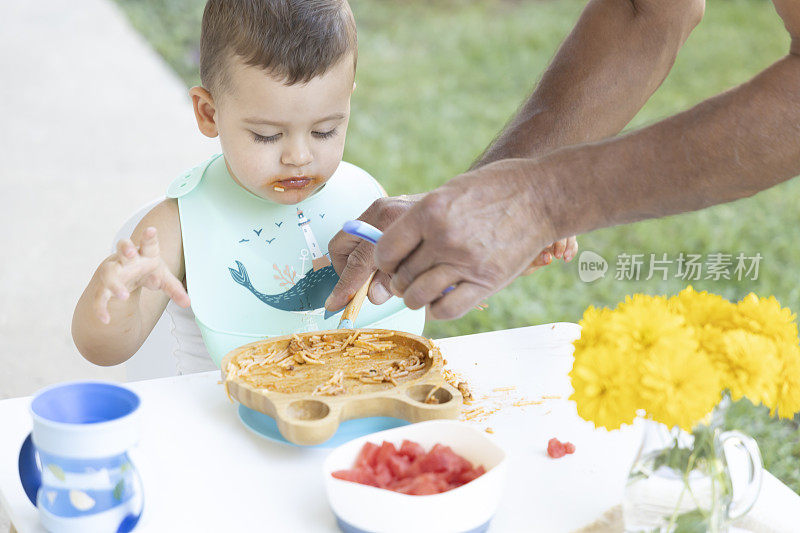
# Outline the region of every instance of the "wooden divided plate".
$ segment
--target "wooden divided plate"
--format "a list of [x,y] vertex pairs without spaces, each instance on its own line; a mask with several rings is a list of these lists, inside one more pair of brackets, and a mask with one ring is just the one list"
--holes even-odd
[[228,395],[245,406],[275,418],[280,433],[289,441],[301,445],[315,445],[332,438],[341,421],[374,416],[388,416],[415,422],[433,419],[458,418],[463,401],[461,393],[443,379],[443,360],[440,352],[429,339],[400,331],[371,329],[349,330],[342,329],[281,336],[241,346],[227,354],[220,365]]

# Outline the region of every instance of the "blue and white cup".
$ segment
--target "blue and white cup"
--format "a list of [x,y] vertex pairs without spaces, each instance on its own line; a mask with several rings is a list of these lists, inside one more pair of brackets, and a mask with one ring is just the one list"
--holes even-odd
[[138,443],[140,398],[130,389],[112,383],[98,382],[75,382],[52,386],[41,391],[33,398],[30,409],[33,420],[33,430],[23,443],[19,457],[19,474],[22,485],[29,499],[38,509],[41,522],[47,530],[56,533],[129,532],[137,525],[143,509],[143,490],[140,477],[129,456],[130,450]]

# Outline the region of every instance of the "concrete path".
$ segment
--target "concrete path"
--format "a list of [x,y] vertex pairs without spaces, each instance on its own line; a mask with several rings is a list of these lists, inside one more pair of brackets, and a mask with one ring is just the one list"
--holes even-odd
[[[162,194],[171,179],[217,150],[217,142],[206,139],[197,130],[184,84],[132,28],[118,8],[108,0],[2,0],[0,8],[0,216],[0,398],[28,395],[45,385],[65,380],[84,378],[124,379],[123,368],[102,369],[85,362],[73,346],[69,327],[75,303],[97,265],[108,254],[112,238],[123,222],[140,206]],[[9,525],[0,512],[0,532]]]

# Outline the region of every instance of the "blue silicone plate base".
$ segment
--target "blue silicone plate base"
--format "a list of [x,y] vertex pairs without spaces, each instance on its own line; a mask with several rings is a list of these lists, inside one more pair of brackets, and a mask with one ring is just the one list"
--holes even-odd
[[[305,447],[312,448],[334,448],[344,443],[367,434],[403,426],[409,424],[405,420],[389,417],[370,417],[350,420],[342,422],[333,437],[327,441],[318,445]],[[241,421],[248,429],[260,436],[270,440],[296,446],[288,441],[280,434],[276,422],[272,417],[248,408],[243,405],[239,405],[238,414]]]

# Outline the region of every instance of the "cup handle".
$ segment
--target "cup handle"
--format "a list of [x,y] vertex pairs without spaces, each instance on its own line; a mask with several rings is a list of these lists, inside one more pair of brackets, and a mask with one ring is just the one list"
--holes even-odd
[[134,514],[128,514],[118,528],[117,533],[127,533],[133,530],[141,520],[144,510],[145,479],[148,473],[143,474],[141,469],[142,461],[141,455],[138,448],[134,447],[126,451],[128,458],[132,464],[138,478],[139,487],[142,495],[142,503],[140,509]]
[[727,442],[732,442],[736,447],[745,451],[748,459],[749,467],[749,474],[747,483],[741,496],[737,501],[733,501],[731,505],[728,518],[732,521],[742,517],[752,508],[756,501],[760,492],[763,474],[763,468],[762,457],[758,446],[755,440],[748,436],[737,431],[729,431],[724,433],[719,437],[723,448]]
[[31,433],[29,433],[22,445],[19,455],[18,468],[21,483],[27,496],[35,507],[37,504],[37,494],[41,484],[41,471],[37,463],[34,446]]

